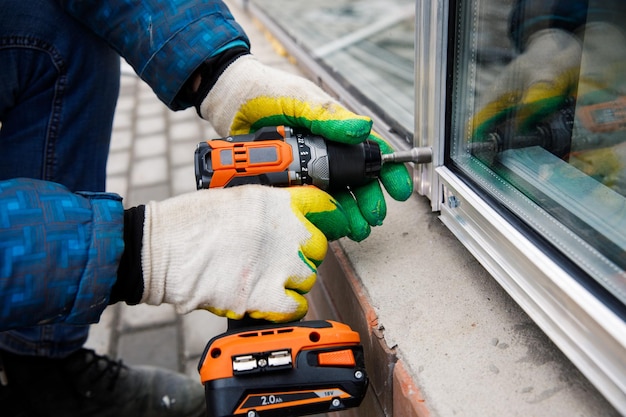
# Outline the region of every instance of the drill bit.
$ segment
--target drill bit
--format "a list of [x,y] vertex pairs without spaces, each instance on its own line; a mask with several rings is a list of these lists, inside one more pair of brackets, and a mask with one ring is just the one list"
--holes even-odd
[[382,154],[382,163],[393,162],[413,162],[419,164],[432,163],[432,148],[428,147],[417,147],[404,151],[398,151],[388,154]]

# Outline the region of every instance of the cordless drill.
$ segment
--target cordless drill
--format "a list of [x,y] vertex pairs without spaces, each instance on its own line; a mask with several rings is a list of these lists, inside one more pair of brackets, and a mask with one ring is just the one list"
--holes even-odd
[[[249,417],[271,417],[296,416],[342,410],[360,405],[365,395],[368,384],[364,357],[359,335],[343,323],[321,320],[282,324],[275,324],[251,319],[247,316],[242,320],[228,320],[228,332],[214,338],[209,342],[197,368],[206,391],[208,417],[244,416]],[[231,136],[199,143],[195,153],[195,174],[198,189],[226,187],[248,184],[261,184],[275,186],[314,185],[326,191],[358,186],[377,179],[383,164],[389,162],[407,162],[426,163],[431,161],[431,149],[419,148],[382,155],[378,143],[369,140],[355,145],[351,145],[330,141],[306,131],[283,126],[261,128],[255,133]]]
[[[208,417],[242,416],[251,417],[271,417],[296,416],[337,411],[359,406],[366,393],[368,382],[363,351],[358,333],[341,323],[321,320],[281,324],[274,324],[245,317],[242,321],[228,320],[228,331],[212,339],[207,345],[198,367],[200,378],[205,387]],[[199,143],[195,153],[195,169],[197,188],[227,187],[248,184],[263,184],[273,186],[314,185],[325,190],[361,185],[376,178],[384,161],[377,143],[370,141],[357,145],[345,145],[328,141],[321,137],[287,127],[265,127],[252,134],[233,136]]]
[[574,145],[576,151],[596,149],[613,144],[610,138],[601,134],[613,133],[626,130],[626,96],[620,96],[614,100],[591,104],[583,104],[577,105],[574,97],[568,97],[558,110],[538,122],[530,129],[521,133],[517,131],[517,123],[514,118],[510,118],[501,123],[483,138],[468,144],[469,150],[474,154],[491,163],[497,154],[505,150],[539,146],[560,158],[567,159]]
[[195,153],[195,174],[198,188],[210,188],[249,184],[262,184],[274,186],[314,185],[323,190],[332,191],[348,187],[356,187],[376,179],[380,173],[381,166],[388,162],[410,162],[423,163],[430,162],[432,152],[427,148],[415,148],[383,155],[378,144],[370,139],[353,146],[332,141],[305,131],[284,126],[262,128],[251,134],[231,136],[199,143]]

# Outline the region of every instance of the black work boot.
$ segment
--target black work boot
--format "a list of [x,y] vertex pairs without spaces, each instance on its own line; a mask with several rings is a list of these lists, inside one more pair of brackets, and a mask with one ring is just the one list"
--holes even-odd
[[63,359],[23,356],[0,351],[1,359],[4,365],[7,385],[0,387],[0,414],[4,417],[174,417],[198,417],[206,415],[204,391],[199,381],[171,371],[152,367],[129,367],[86,349],[82,349]]

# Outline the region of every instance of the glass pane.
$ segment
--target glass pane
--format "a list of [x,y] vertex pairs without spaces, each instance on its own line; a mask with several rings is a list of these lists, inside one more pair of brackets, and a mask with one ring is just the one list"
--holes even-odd
[[414,2],[410,0],[320,0],[313,2],[286,0],[252,0],[255,6],[272,18],[274,23],[321,64],[388,123],[409,138],[413,130],[414,88],[414,41],[415,21]]
[[452,125],[450,154],[452,165],[509,212],[521,219],[576,264],[622,304],[626,304],[626,36],[622,22],[626,14],[626,3],[622,1],[539,0],[535,1],[499,0],[477,0],[469,2],[458,2],[453,67]]

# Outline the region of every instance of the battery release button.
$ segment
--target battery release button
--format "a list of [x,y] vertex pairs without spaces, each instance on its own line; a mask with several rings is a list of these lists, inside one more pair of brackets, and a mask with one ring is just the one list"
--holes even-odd
[[318,360],[319,366],[339,366],[352,367],[356,366],[356,363],[352,349],[346,349],[344,350],[335,351],[329,352],[323,352],[318,354]]

